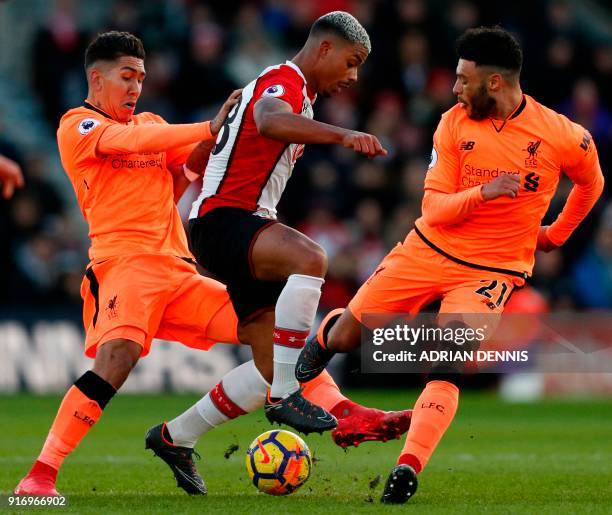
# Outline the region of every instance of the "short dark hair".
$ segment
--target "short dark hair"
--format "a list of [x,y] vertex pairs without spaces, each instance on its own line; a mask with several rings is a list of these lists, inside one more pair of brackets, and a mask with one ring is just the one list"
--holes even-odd
[[85,53],[85,69],[87,69],[94,63],[100,60],[109,61],[113,61],[123,56],[131,56],[145,60],[145,51],[142,41],[137,37],[129,32],[109,31],[110,32],[100,33],[96,37],[88,46]]
[[351,43],[361,44],[366,49],[368,53],[371,52],[371,44],[369,36],[366,30],[353,15],[347,12],[341,11],[334,11],[326,14],[317,19],[313,24],[310,31],[310,36],[315,36],[327,32],[331,32]]
[[522,66],[522,50],[516,38],[509,32],[498,26],[493,27],[483,27],[468,29],[457,39],[456,48],[458,58],[475,62],[477,66],[491,66],[501,68],[519,74]]

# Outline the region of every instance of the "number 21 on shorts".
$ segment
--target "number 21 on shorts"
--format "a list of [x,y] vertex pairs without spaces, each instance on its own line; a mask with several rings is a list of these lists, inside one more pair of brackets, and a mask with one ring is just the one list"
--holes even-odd
[[493,304],[495,308],[503,305],[504,301],[507,300],[507,294],[511,288],[503,281],[493,280],[490,281],[486,280],[481,280],[481,283],[486,283],[475,291],[478,294],[484,296],[486,304]]

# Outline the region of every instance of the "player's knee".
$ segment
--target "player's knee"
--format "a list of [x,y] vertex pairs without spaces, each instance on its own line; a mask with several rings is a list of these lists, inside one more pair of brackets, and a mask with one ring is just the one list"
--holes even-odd
[[318,277],[324,277],[327,271],[327,267],[328,265],[326,251],[320,246],[313,242],[309,242],[304,244],[299,253],[300,257],[298,263],[296,273]]
[[96,356],[94,363],[93,371],[103,379],[112,385],[116,390],[120,388],[137,362],[140,354],[141,348],[138,344],[132,341],[123,339],[119,339],[107,342],[99,347]]

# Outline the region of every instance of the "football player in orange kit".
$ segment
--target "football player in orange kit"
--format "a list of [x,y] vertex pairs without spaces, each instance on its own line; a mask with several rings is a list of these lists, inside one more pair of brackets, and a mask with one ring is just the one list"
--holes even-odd
[[[144,65],[145,52],[141,40],[128,33],[115,31],[98,35],[86,51],[85,62],[89,91],[83,106],[68,111],[61,119],[57,135],[61,160],[90,229],[90,259],[80,291],[84,300],[83,317],[86,330],[85,354],[94,359],[93,369],[82,375],[66,393],[37,461],[15,489],[17,495],[58,495],[55,484],[59,468],[99,418],[140,357],[148,354],[153,337],[176,341],[204,351],[217,342],[238,343],[242,340],[236,314],[224,285],[197,273],[175,202],[199,170],[201,174],[216,137],[228,113],[237,102],[241,91],[234,91],[212,122],[172,125],[153,113],[133,114],[146,76]],[[206,494],[206,488],[193,463],[193,446],[198,437],[221,423],[261,407],[265,400],[272,372],[271,345],[252,345],[254,359],[228,372],[208,395],[177,419],[150,429],[145,443],[170,466],[180,487],[191,494]],[[351,403],[340,391],[328,374],[306,385],[304,395],[317,402]]]
[[[422,212],[413,231],[386,256],[374,273],[355,295],[346,310],[333,310],[323,321],[316,337],[306,344],[296,366],[296,378],[301,381],[312,380],[327,364],[335,352],[347,352],[360,344],[361,325],[366,314],[415,314],[432,301],[441,300],[440,314],[469,326],[471,313],[500,315],[512,290],[523,285],[532,272],[535,250],[551,251],[563,244],[589,212],[603,191],[604,180],[592,138],[584,128],[542,105],[522,92],[519,80],[523,54],[516,39],[504,29],[493,28],[468,29],[457,41],[458,63],[454,88],[458,103],[443,115],[434,136],[431,160],[426,178]],[[404,503],[417,491],[417,473],[422,471],[455,415],[459,399],[458,374],[432,374],[414,406],[412,422],[396,466],[389,475],[381,501],[385,503]],[[547,227],[539,226],[558,184],[562,172],[575,183],[563,210],[553,224]]]

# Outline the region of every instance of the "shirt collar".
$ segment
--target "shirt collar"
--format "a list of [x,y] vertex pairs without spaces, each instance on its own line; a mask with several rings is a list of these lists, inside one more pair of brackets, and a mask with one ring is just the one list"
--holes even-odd
[[109,114],[95,106],[86,100],[85,100],[83,106],[84,104],[84,107],[94,111],[106,117],[107,118],[112,119],[112,118]]
[[284,63],[293,69],[303,79],[305,88],[311,102],[313,104],[317,97],[316,91],[311,93],[307,81],[303,73],[299,67],[293,61],[288,60]]
[[300,68],[293,62],[289,60],[288,60],[284,63],[288,66],[289,66],[295,70],[302,78],[303,79],[305,84],[307,83],[306,79]]

